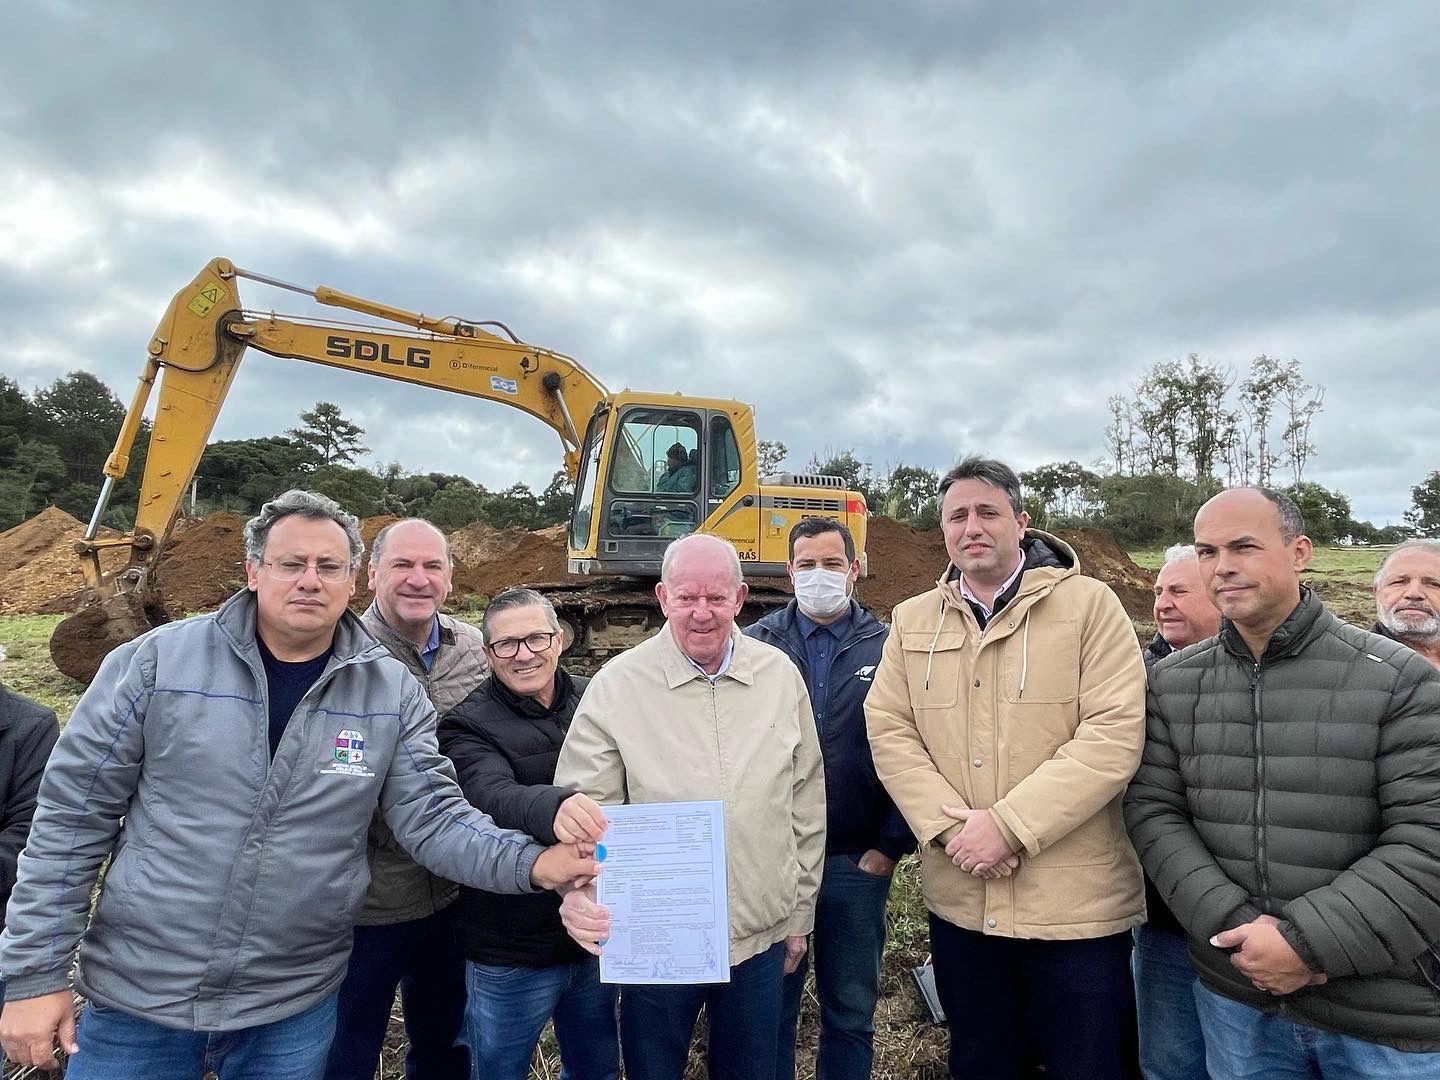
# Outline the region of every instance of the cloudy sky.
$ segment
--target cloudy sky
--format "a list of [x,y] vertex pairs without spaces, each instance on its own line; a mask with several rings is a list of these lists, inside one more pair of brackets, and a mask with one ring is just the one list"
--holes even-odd
[[[289,281],[327,285],[428,313],[502,319],[526,339],[575,356],[608,385],[734,397],[754,403],[761,436],[785,441],[797,467],[813,452],[851,447],[881,468],[899,462],[945,467],[960,451],[987,450],[1021,467],[1101,457],[1106,396],[1126,390],[1150,364],[1192,353],[1241,368],[1258,353],[1297,358],[1327,394],[1308,477],[1350,494],[1358,517],[1397,520],[1415,483],[1440,464],[1440,402],[1433,366],[1440,330],[1440,12],[1430,0],[1354,3],[955,2],[415,4],[346,0],[229,5],[23,0],[8,7],[0,60],[0,314],[7,337],[0,369],[30,389],[78,367],[97,373],[128,401],[149,337],[170,296],[215,255]],[[373,462],[463,472],[488,486],[543,485],[561,460],[553,433],[514,410],[249,353],[215,432],[220,439],[278,433],[318,399],[332,400],[366,429]],[[247,306],[305,314],[300,298],[250,287]]]

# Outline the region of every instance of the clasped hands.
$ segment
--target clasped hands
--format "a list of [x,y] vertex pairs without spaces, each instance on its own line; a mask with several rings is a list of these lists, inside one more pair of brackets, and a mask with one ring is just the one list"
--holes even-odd
[[994,819],[993,813],[987,809],[972,809],[942,805],[942,811],[947,817],[963,823],[961,830],[945,846],[944,850],[954,864],[963,871],[984,879],[997,879],[1009,876],[1019,865],[1019,857],[1012,849]]
[[1233,966],[1249,979],[1256,988],[1276,996],[1288,995],[1307,986],[1324,984],[1327,980],[1326,974],[1313,972],[1297,954],[1279,930],[1279,920],[1270,915],[1261,915],[1254,920],[1222,932],[1210,938],[1210,944],[1217,948],[1231,950],[1230,960]]
[[552,827],[558,843],[546,849],[536,861],[531,873],[532,881],[541,888],[552,889],[580,888],[590,883],[599,872],[600,864],[595,860],[596,847],[608,824],[602,808],[592,799],[580,792],[566,798],[557,811]]

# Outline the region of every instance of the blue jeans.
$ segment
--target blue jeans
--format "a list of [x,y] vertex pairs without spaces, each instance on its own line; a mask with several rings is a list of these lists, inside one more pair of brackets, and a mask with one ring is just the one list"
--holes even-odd
[[553,1016],[562,1065],[561,1080],[616,1080],[619,1074],[619,1049],[616,988],[599,982],[598,960],[589,957],[575,963],[533,968],[495,966],[466,962],[468,999],[465,1015],[465,1036],[471,1052],[471,1080],[526,1080],[532,1056],[547,1020]]
[[336,1029],[324,1075],[326,1080],[373,1080],[398,987],[401,995],[408,1045],[405,1076],[411,1080],[464,1080],[468,1075],[468,1056],[459,1039],[463,1022],[466,994],[464,961],[454,940],[450,908],[424,918],[395,924],[355,927],[347,975],[339,990]]
[[[811,942],[815,969],[815,984],[820,1007],[820,1032],[815,1074],[818,1080],[868,1080],[873,1061],[873,1017],[878,995],[886,926],[886,906],[891,884],[890,876],[876,876],[859,869],[855,855],[827,856],[816,906],[815,928]],[[811,956],[808,952],[797,970],[783,979],[784,1001],[776,1069],[777,1080],[794,1080],[796,1035],[804,983]]]
[[1440,1075],[1440,1053],[1410,1053],[1355,1037],[1301,1025],[1286,1018],[1265,1013],[1215,993],[1197,983],[1195,998],[1206,1040],[1208,1069],[1215,1080],[1250,1078],[1269,1080],[1342,1080],[1431,1080]]
[[1146,1080],[1207,1080],[1205,1041],[1196,1008],[1194,989],[1199,981],[1189,961],[1184,935],[1142,926],[1135,929],[1132,962],[1138,1016],[1140,1066]]
[[780,943],[730,969],[730,983],[686,986],[627,985],[622,992],[620,1012],[623,1056],[628,1080],[680,1080],[685,1070],[691,1038],[702,1004],[709,1016],[708,1073],[711,1080],[773,1080],[782,998],[784,944]]
[[321,1073],[334,1030],[337,997],[333,993],[302,1013],[268,1024],[227,1032],[176,1030],[122,1011],[91,1004],[82,1011],[78,1031],[79,1053],[67,1061],[66,1080],[151,1080],[156,1077],[197,1078],[212,1070],[223,1080],[314,1080]]

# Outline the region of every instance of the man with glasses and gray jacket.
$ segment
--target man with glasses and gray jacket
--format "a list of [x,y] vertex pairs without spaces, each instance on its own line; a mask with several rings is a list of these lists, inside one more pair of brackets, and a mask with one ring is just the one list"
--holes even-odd
[[[325,1064],[355,919],[368,885],[365,836],[377,806],[401,845],[431,871],[458,882],[515,894],[591,876],[599,865],[577,845],[544,848],[522,833],[503,831],[467,803],[436,743],[434,711],[421,686],[347,609],[362,550],[357,520],[324,496],[292,490],[267,503],[245,527],[247,588],[212,613],[162,627],[112,652],[78,705],[50,760],[0,942],[0,962],[10,995],[0,1019],[0,1043],[15,1062],[53,1070],[57,1044],[70,1055],[69,1080],[120,1080],[215,1073],[231,1080],[313,1080]],[[76,1031],[71,985],[90,1000]],[[107,857],[104,885],[91,916],[91,895]]]

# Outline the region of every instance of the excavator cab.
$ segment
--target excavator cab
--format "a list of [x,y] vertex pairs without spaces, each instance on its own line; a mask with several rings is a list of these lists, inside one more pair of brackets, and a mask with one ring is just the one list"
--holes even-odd
[[[761,553],[759,539],[761,502],[754,472],[753,422],[749,406],[731,402],[687,398],[683,407],[664,397],[626,392],[602,404],[592,418],[583,444],[570,536],[571,573],[657,577],[665,549],[673,539],[700,530],[730,539],[737,547],[746,576],[784,576],[784,551]],[[751,444],[747,455],[740,439],[748,432]]]

